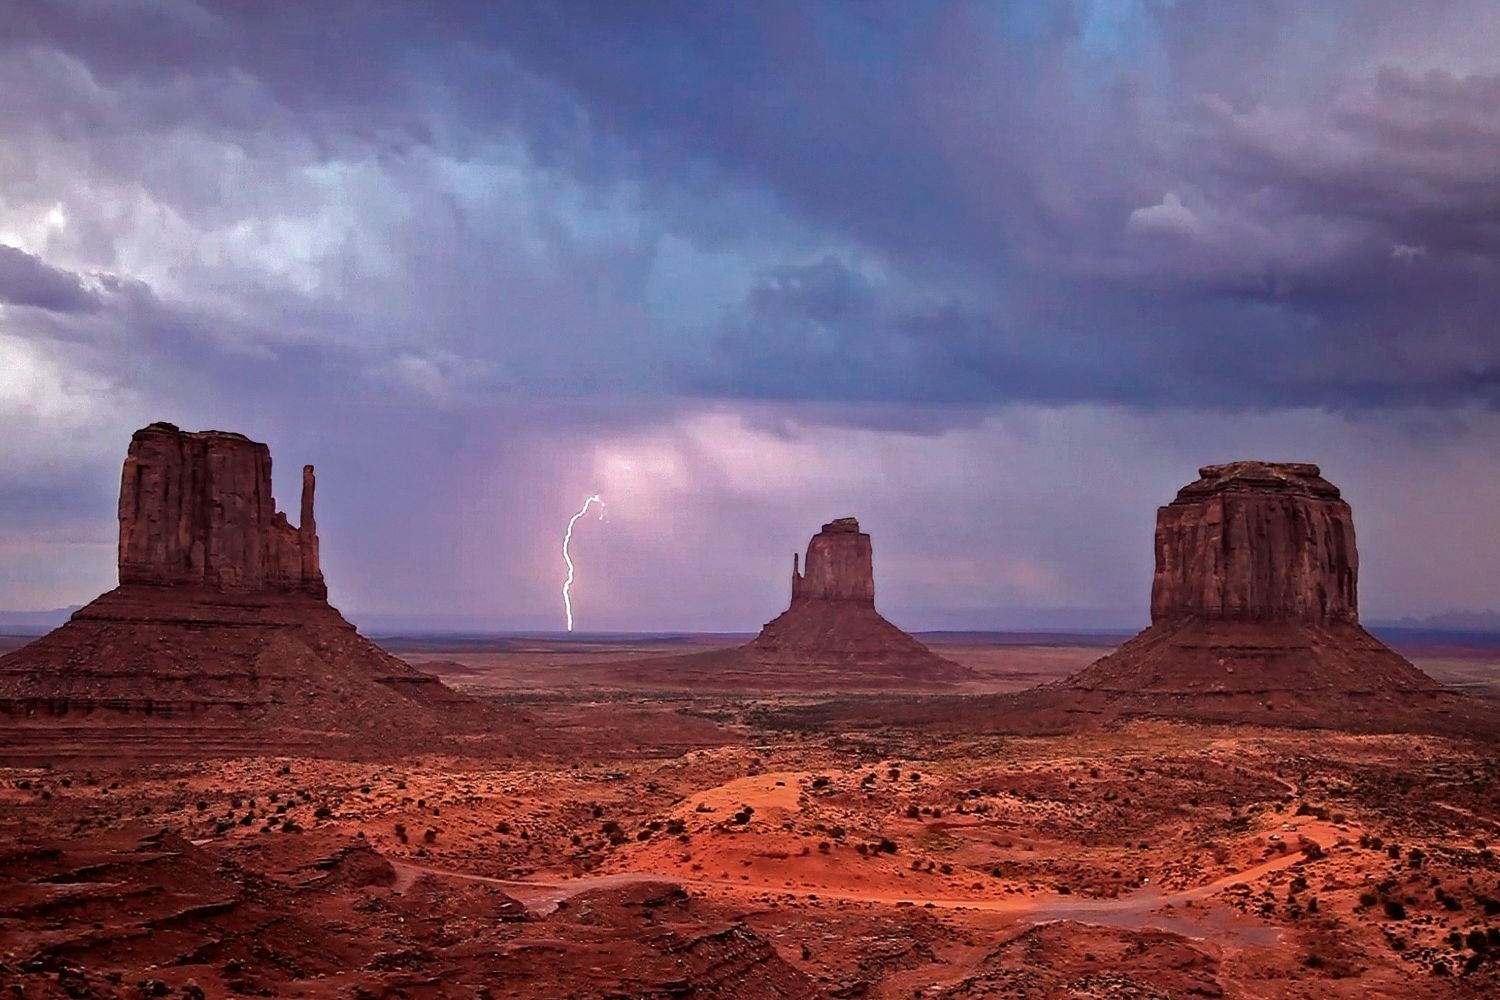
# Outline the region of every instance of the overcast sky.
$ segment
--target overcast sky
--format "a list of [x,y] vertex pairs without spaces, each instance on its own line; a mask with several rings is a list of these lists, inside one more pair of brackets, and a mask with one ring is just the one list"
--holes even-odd
[[319,528],[333,599],[357,620],[391,616],[494,628],[560,628],[561,530],[586,495],[602,493],[608,516],[578,524],[575,611],[580,629],[753,629],[786,606],[790,557],[825,520],[853,514],[873,533],[880,608],[909,627],[1132,626],[1147,617],[1154,511],[1206,463],[1251,457],[1319,462],[1355,507],[1366,619],[1500,605],[1500,0],[1091,0],[1034,2],[488,2],[267,4],[245,0],[0,0],[0,607],[30,610],[83,602],[114,584],[115,494],[129,433],[152,420],[239,431],[271,445],[281,506],[295,513],[299,466],[319,467]]

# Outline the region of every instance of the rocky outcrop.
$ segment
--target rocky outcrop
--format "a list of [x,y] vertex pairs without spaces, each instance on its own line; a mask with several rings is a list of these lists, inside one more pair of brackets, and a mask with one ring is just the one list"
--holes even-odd
[[1207,467],[1158,514],[1151,626],[1117,650],[1064,682],[1078,711],[1110,715],[1139,713],[1276,724],[1411,728],[1414,715],[1451,713],[1456,697],[1359,626],[1357,592],[1358,559],[1351,509],[1315,464],[1246,461]]
[[300,526],[293,527],[272,500],[270,450],[242,435],[215,431],[190,433],[160,422],[135,433],[122,472],[119,517],[119,586],[79,610],[64,626],[0,659],[0,760],[124,753],[144,757],[214,756],[277,747],[279,752],[349,749],[363,754],[429,743],[447,734],[488,728],[497,715],[365,639],[327,602],[314,516],[315,476],[311,465],[303,470]]
[[119,578],[122,585],[205,585],[228,591],[299,590],[325,598],[313,512],[315,481],[311,465],[304,468],[300,527],[292,527],[272,497],[271,457],[267,446],[235,433],[214,431],[187,433],[168,423],[154,423],[134,434],[123,468],[119,507]]
[[1243,621],[1286,620],[1321,622],[1358,620],[1357,584],[1358,564],[1352,514],[1339,492],[1312,464],[1244,461],[1201,468],[1199,480],[1182,488],[1173,502],[1159,510],[1156,531],[1156,564],[1151,610],[1153,622],[1190,618]]
[[805,601],[847,601],[874,606],[873,560],[870,536],[860,531],[857,519],[845,516],[826,524],[810,541],[807,549],[804,572],[799,572],[797,554],[793,555],[791,602],[793,607]]
[[757,666],[802,673],[804,682],[816,677],[831,686],[887,686],[893,683],[954,683],[970,676],[969,670],[941,657],[881,616],[875,608],[872,546],[869,534],[861,532],[856,518],[846,517],[829,522],[809,541],[803,572],[799,572],[794,554],[791,601],[788,610],[770,622],[742,650]]
[[831,520],[810,540],[804,563],[793,556],[790,605],[786,611],[765,625],[753,640],[743,646],[677,656],[594,664],[586,670],[596,682],[638,688],[735,692],[789,692],[950,690],[974,677],[972,670],[942,657],[880,615],[875,607],[872,544],[854,517]]

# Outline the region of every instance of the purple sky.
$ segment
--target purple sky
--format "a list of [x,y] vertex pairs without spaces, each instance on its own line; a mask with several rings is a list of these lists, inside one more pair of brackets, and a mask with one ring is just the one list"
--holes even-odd
[[113,584],[117,473],[131,430],[155,419],[243,432],[272,445],[282,506],[294,512],[300,464],[319,466],[319,522],[334,601],[354,616],[494,628],[560,628],[561,530],[587,494],[603,493],[608,519],[579,523],[575,611],[580,629],[753,629],[786,606],[790,556],[824,520],[853,513],[874,536],[880,607],[910,627],[1127,626],[1147,614],[1153,513],[1205,463],[1249,457],[1317,461],[1355,506],[1367,619],[1500,606],[1500,60],[1500,1],[1090,0],[1019,3],[598,2],[268,5],[241,0],[38,0],[6,9],[0,43],[0,609],[82,603]]

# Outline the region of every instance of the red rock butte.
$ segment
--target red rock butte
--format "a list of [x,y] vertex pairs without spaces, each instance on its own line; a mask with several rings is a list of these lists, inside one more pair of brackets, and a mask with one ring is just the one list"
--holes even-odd
[[203,757],[276,748],[283,752],[368,745],[377,734],[383,747],[483,725],[488,710],[365,640],[329,603],[320,565],[314,506],[314,468],[303,469],[300,525],[294,528],[273,501],[269,448],[239,434],[214,431],[189,433],[162,422],[135,432],[123,467],[119,507],[118,586],[75,613],[62,627],[0,659],[0,713],[9,721],[0,733],[0,760],[42,759],[103,753],[159,757]]
[[856,518],[846,517],[829,522],[810,540],[801,572],[794,553],[789,609],[768,623],[741,651],[760,666],[813,671],[813,675],[832,670],[843,678],[829,677],[833,683],[857,686],[868,683],[958,681],[970,676],[968,669],[943,658],[880,615],[875,607],[872,538],[861,530]]
[[756,638],[743,646],[685,655],[606,663],[594,667],[595,680],[667,689],[802,692],[946,689],[973,678],[973,671],[940,656],[880,615],[875,607],[871,536],[860,531],[857,519],[845,517],[829,522],[811,540],[801,564],[794,553],[789,609],[765,625]]
[[1362,628],[1358,616],[1358,559],[1351,508],[1313,464],[1242,461],[1201,468],[1199,478],[1158,511],[1150,627],[1115,651],[1063,683],[1070,690],[1104,697],[1115,708],[1161,714],[1220,717],[1228,720],[1341,726],[1400,721],[1412,712],[1449,712],[1460,700]]

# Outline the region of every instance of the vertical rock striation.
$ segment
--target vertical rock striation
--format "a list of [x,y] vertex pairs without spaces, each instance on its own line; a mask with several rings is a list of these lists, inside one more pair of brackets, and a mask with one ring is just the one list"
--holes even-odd
[[807,601],[847,601],[874,606],[874,592],[872,546],[869,534],[861,532],[856,518],[846,517],[827,523],[809,542],[803,572],[799,574],[794,553],[792,585],[792,607]]
[[1405,725],[1415,711],[1444,710],[1453,696],[1359,625],[1357,590],[1358,560],[1351,509],[1315,464],[1243,461],[1203,467],[1199,478],[1158,511],[1150,626],[1115,652],[1063,682],[1064,688],[1106,698],[1105,704],[1085,699],[1074,706],[1080,712],[1167,714],[1261,723],[1365,727],[1382,724]]
[[940,656],[881,616],[875,608],[871,536],[862,532],[856,519],[848,516],[828,523],[810,540],[801,572],[794,554],[789,610],[765,625],[757,637],[739,651],[756,666],[741,675],[744,683],[785,682],[795,679],[804,687],[817,687],[820,683],[831,689],[948,684],[970,677],[969,670]]
[[1254,621],[1286,619],[1315,622],[1358,621],[1357,583],[1358,563],[1351,510],[1337,488],[1323,478],[1317,465],[1296,463],[1238,462],[1201,468],[1199,480],[1181,489],[1173,502],[1158,511],[1156,534],[1156,564],[1151,610],[1153,622],[1190,618]]
[[119,577],[121,585],[203,585],[227,591],[295,590],[326,598],[326,589],[318,562],[318,546],[313,515],[313,477],[311,465],[304,469],[301,528],[293,528],[272,497],[271,459],[268,447],[238,434],[214,431],[187,433],[168,423],[155,423],[134,434],[123,466],[119,508]]
[[359,753],[427,743],[453,731],[489,726],[493,713],[367,641],[329,603],[319,560],[313,467],[303,468],[300,526],[293,527],[272,500],[270,450],[239,434],[213,431],[187,434],[170,424],[156,422],[133,435],[121,476],[118,561],[120,585],[79,610],[66,625],[0,659],[0,715],[12,723],[0,729],[0,760],[96,751],[147,756],[211,756],[263,749],[346,746]]

